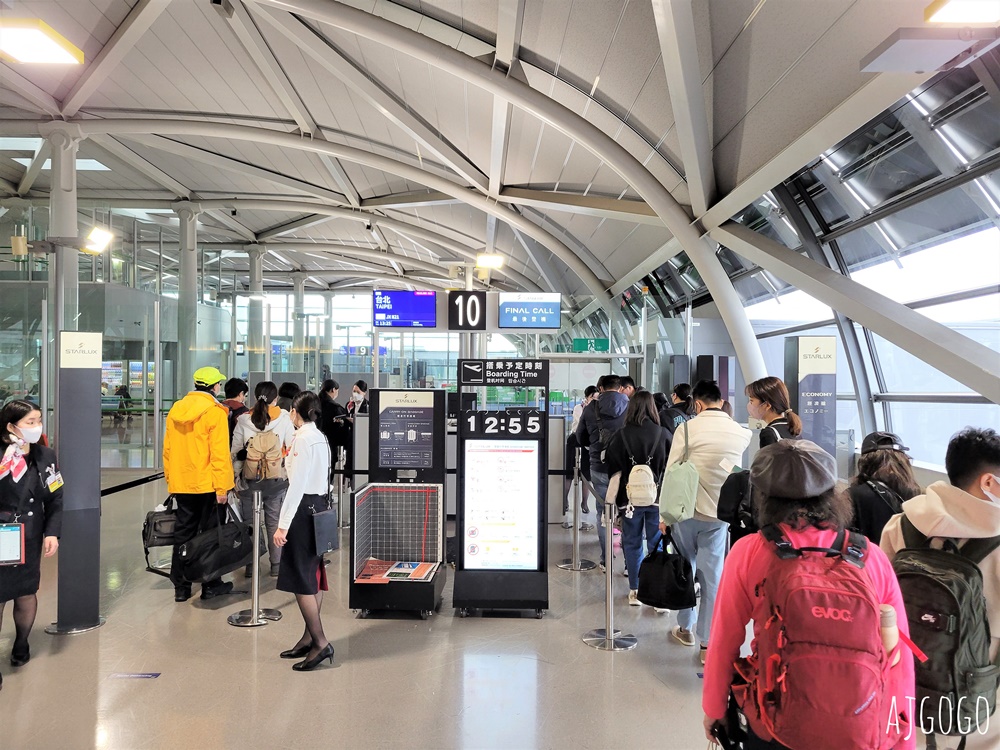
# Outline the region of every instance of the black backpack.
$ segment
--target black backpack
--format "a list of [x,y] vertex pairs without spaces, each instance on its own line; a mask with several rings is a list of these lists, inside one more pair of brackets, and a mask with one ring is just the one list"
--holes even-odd
[[[991,636],[979,563],[1000,546],[1000,537],[967,540],[960,549],[953,539],[945,539],[942,549],[930,548],[929,541],[903,514],[901,524],[905,548],[898,552],[893,562],[905,605],[912,641],[929,658],[924,662],[916,661],[917,707],[915,721],[925,730],[944,735],[967,735],[987,725],[996,707],[997,690],[1000,685],[1000,664],[991,663],[989,655]],[[964,736],[960,748],[966,745]]]
[[234,409],[230,409],[228,416],[228,424],[230,445],[232,444],[235,428],[239,417],[243,414],[249,412],[249,408],[244,405]]
[[756,520],[756,510],[750,483],[750,470],[742,470],[730,474],[722,485],[717,510],[718,519],[725,522],[729,525],[731,545],[745,536],[751,535],[759,531]]

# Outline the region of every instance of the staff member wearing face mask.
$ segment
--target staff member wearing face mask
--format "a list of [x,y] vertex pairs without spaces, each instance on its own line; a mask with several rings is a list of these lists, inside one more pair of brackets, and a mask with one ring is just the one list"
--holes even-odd
[[0,412],[0,422],[3,426],[1,439],[5,449],[0,465],[0,524],[23,524],[23,564],[0,566],[0,626],[6,602],[13,600],[13,616],[15,631],[10,660],[15,668],[26,664],[30,658],[28,639],[37,611],[37,591],[39,587],[41,556],[52,557],[58,549],[61,526],[63,481],[58,468],[54,451],[38,443],[42,435],[42,415],[36,406],[24,400],[14,400],[5,405]]
[[369,412],[368,391],[368,385],[366,381],[362,380],[357,380],[353,386],[351,400],[348,405],[348,412],[351,419],[357,414],[366,414]]

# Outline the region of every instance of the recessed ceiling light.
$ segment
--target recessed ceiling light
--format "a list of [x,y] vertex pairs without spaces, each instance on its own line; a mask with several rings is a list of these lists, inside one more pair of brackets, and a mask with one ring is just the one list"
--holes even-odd
[[83,64],[84,55],[82,51],[40,19],[12,18],[0,18],[0,57],[16,63],[57,64]]
[[925,22],[932,23],[991,24],[1000,22],[1000,0],[936,0],[924,9]]
[[[76,160],[76,167],[77,171],[111,171],[110,168],[95,159],[88,159],[84,158]],[[30,166],[32,159],[20,157],[14,157],[14,161],[26,167]],[[42,166],[42,170],[46,171],[51,169],[51,159],[47,159]]]

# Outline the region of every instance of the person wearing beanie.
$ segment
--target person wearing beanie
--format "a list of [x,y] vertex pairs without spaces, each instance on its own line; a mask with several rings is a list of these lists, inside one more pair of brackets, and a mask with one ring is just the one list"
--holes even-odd
[[[194,373],[194,389],[172,406],[167,416],[163,448],[164,475],[168,490],[176,501],[175,543],[171,567],[171,580],[174,585],[176,602],[183,602],[191,597],[191,582],[186,580],[181,573],[180,547],[202,531],[215,526],[222,519],[216,506],[226,505],[230,489],[234,489],[234,475],[230,455],[230,438],[227,407],[220,403],[217,398],[226,376],[214,367],[202,367]],[[202,584],[201,599],[208,599],[231,592],[234,584],[217,579]]]
[[[758,500],[758,518],[761,529],[775,525],[794,548],[832,548],[839,533],[851,523],[851,502],[845,494],[836,491],[836,459],[809,440],[782,440],[759,450],[750,469],[750,479]],[[766,539],[762,531],[740,539],[733,547],[725,563],[714,612],[712,636],[705,667],[703,695],[704,727],[709,739],[715,726],[725,723],[730,691],[748,625],[752,620],[755,642],[772,616],[770,601],[758,594],[776,559],[775,545]],[[881,706],[884,715],[879,718],[880,726],[892,732],[899,717],[900,736],[894,747],[901,750],[915,748],[914,732],[906,732],[908,717],[889,716],[893,705],[904,711],[908,708],[907,696],[915,695],[913,658],[901,658],[890,670]],[[869,545],[864,555],[862,576],[870,583],[877,602],[895,608],[899,631],[910,634],[900,589],[888,558],[877,546]],[[815,745],[807,750],[825,750],[850,746],[838,734],[836,721],[822,728],[829,738],[829,744]],[[751,731],[745,750],[789,750],[778,742],[762,740]],[[809,556],[822,552],[803,552]]]

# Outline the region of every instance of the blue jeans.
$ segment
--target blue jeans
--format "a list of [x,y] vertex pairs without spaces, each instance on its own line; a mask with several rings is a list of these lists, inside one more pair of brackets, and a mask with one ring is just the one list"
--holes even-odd
[[728,540],[728,524],[717,520],[710,521],[693,518],[674,524],[671,528],[673,542],[679,552],[691,562],[697,580],[700,584],[700,600],[696,608],[678,611],[678,626],[689,631],[695,630],[700,645],[707,646],[715,601],[720,582]]
[[638,574],[642,556],[643,538],[644,531],[647,543],[652,541],[658,533],[659,517],[659,507],[655,505],[634,508],[632,519],[622,514],[622,545],[628,574],[630,590],[636,590],[638,586]]
[[605,564],[606,558],[606,543],[605,512],[604,500],[607,493],[609,482],[609,476],[605,471],[599,470],[591,466],[591,482],[597,495],[594,499],[597,516],[597,530],[600,548],[600,560],[601,564]]

